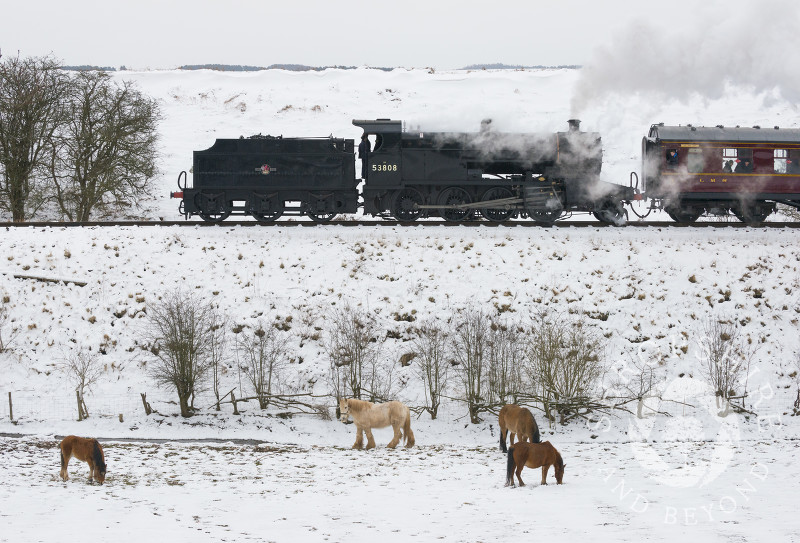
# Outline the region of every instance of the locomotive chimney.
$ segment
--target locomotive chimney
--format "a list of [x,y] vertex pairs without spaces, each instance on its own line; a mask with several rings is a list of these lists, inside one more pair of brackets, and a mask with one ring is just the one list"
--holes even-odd
[[578,119],[570,119],[569,121],[568,119],[569,131],[572,132],[576,132],[580,131],[580,122],[582,122]]

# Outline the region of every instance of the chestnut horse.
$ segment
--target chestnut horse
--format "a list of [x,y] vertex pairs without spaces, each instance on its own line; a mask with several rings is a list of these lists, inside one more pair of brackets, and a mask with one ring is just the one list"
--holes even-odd
[[514,486],[513,476],[515,471],[520,486],[525,486],[521,478],[521,472],[524,467],[536,468],[542,467],[542,477],[541,484],[546,485],[546,478],[549,467],[553,464],[557,483],[562,485],[565,465],[560,454],[548,440],[542,443],[530,443],[520,442],[510,447],[508,451],[507,466],[507,478],[505,486]]
[[354,399],[346,399],[342,398],[339,403],[340,411],[340,421],[346,423],[349,415],[356,425],[357,435],[356,440],[352,448],[357,449],[363,448],[363,434],[366,433],[367,439],[366,450],[376,447],[371,428],[382,428],[392,425],[394,432],[394,437],[386,447],[394,448],[404,436],[406,449],[412,447],[415,443],[415,438],[410,426],[410,409],[399,401],[392,401],[381,404],[375,404],[371,402]]
[[91,483],[93,476],[96,481],[102,485],[105,479],[106,471],[106,467],[103,450],[99,443],[96,439],[84,438],[71,435],[64,438],[59,445],[61,460],[61,466],[60,475],[63,481],[67,481],[69,478],[67,468],[70,460],[73,456],[78,460],[87,462],[90,468],[89,481]]
[[530,410],[526,408],[511,404],[507,404],[499,411],[500,443],[500,448],[503,453],[507,452],[506,443],[506,432],[510,431],[510,445],[513,446],[515,434],[520,442],[524,442],[526,439],[532,443],[540,443],[540,436],[538,426]]

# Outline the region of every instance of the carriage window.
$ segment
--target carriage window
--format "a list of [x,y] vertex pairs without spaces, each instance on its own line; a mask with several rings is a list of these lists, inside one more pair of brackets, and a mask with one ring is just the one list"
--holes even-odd
[[722,156],[722,171],[725,173],[729,173],[733,172],[734,167],[736,163],[738,156],[738,150],[726,148],[727,149],[723,149]]
[[692,148],[694,149],[689,149],[689,152],[687,164],[688,171],[691,173],[698,173],[703,172],[704,168],[704,158],[702,149]]
[[787,150],[781,149],[775,149],[773,154],[774,156],[774,173],[783,174],[787,173]]
[[678,150],[673,148],[674,149],[667,149],[666,154],[666,164],[668,168],[676,168],[678,164],[679,160]]

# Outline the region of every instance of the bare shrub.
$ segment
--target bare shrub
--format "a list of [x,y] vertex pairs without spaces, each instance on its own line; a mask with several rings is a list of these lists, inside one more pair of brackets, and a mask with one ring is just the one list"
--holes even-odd
[[599,383],[605,371],[604,354],[604,343],[601,335],[589,327],[581,320],[571,320],[561,317],[552,317],[542,314],[535,320],[528,345],[526,371],[528,377],[536,382],[536,388],[532,398],[542,403],[545,416],[553,422],[558,414],[560,423],[564,424],[576,416],[582,416],[597,404]]
[[148,304],[147,311],[150,326],[146,329],[144,337],[156,362],[151,368],[151,375],[158,385],[174,388],[178,395],[181,415],[188,418],[194,413],[190,401],[202,388],[214,355],[213,350],[221,321],[218,309],[211,303],[196,296],[177,290],[163,296],[159,301]]
[[449,330],[441,323],[434,320],[429,320],[420,324],[416,331],[416,336],[413,342],[414,350],[417,356],[413,362],[416,375],[421,379],[425,398],[425,410],[431,415],[431,419],[436,419],[443,394],[447,387],[450,364],[448,360],[449,350]]
[[330,319],[325,346],[330,363],[330,371],[329,378],[332,391],[336,398],[349,397],[363,399],[365,380],[365,372],[369,372],[378,358],[382,342],[381,331],[374,317],[363,309],[346,305],[334,312]]
[[734,399],[743,399],[746,394],[746,383],[742,380],[747,374],[752,359],[757,349],[742,334],[739,324],[735,320],[716,317],[712,317],[704,322],[701,336],[698,342],[701,352],[700,356],[701,372],[713,389],[717,402],[717,407],[724,409],[719,415],[724,416],[728,414],[731,408],[738,409],[730,403]]
[[211,387],[216,400],[216,410],[220,412],[220,392],[220,387],[223,374],[227,371],[224,363],[227,352],[227,343],[228,337],[227,333],[228,323],[228,319],[223,315],[218,315],[218,322],[212,326],[213,333],[210,339],[209,351],[210,353],[210,362],[209,369],[211,377]]
[[456,363],[455,370],[461,382],[462,387],[461,396],[457,399],[466,403],[468,408],[471,423],[476,424],[481,422],[480,413],[489,411],[491,407],[485,396],[485,374],[487,369],[486,356],[488,337],[490,328],[488,319],[484,313],[479,310],[468,309],[460,319],[455,328],[452,343],[452,353]]
[[286,364],[287,356],[286,348],[287,339],[274,327],[259,321],[257,328],[251,330],[245,329],[237,335],[236,342],[237,353],[242,361],[241,368],[252,385],[261,409],[266,409],[269,405],[271,396],[279,381],[282,367]]
[[629,362],[617,370],[617,376],[611,385],[611,389],[614,395],[607,398],[613,400],[621,400],[614,407],[620,407],[633,401],[637,401],[637,418],[644,418],[645,401],[649,398],[660,398],[660,389],[666,378],[665,373],[657,371],[657,366],[631,357]]
[[10,350],[15,340],[19,333],[19,328],[13,326],[9,328],[10,317],[8,309],[4,301],[0,306],[0,354],[4,353]]

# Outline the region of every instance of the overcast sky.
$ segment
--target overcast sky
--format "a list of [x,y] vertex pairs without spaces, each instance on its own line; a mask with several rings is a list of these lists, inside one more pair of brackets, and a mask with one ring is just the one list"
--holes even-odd
[[636,0],[403,0],[399,1],[309,0],[0,0],[0,48],[4,55],[40,56],[51,53],[68,65],[94,65],[143,69],[172,68],[186,64],[224,63],[263,66],[278,63],[317,65],[352,65],[457,68],[476,63],[495,63],[530,65],[586,64],[597,47],[607,44],[614,35],[644,20],[656,30],[669,31],[690,22],[700,15],[713,21],[715,9],[721,22],[731,11],[763,4],[754,0],[675,0],[665,3]]

